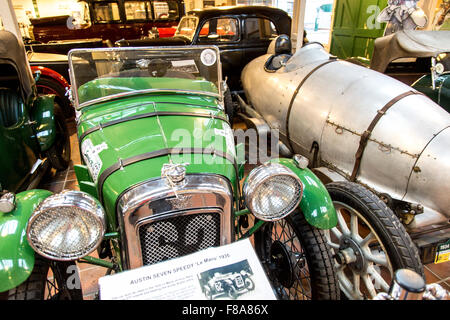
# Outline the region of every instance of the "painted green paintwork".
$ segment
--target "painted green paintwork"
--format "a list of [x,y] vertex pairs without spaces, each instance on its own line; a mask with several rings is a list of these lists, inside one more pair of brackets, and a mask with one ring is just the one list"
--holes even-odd
[[361,57],[371,59],[373,52],[373,48],[374,40],[383,35],[386,24],[382,23],[378,23],[374,20],[381,10],[385,8],[388,0],[336,0],[334,12],[334,21],[332,29],[332,35],[330,47],[330,53],[344,59],[351,57]]
[[32,190],[23,192],[16,195],[16,208],[13,212],[7,213],[0,213],[0,250],[1,254],[0,259],[0,292],[6,291],[19,285],[29,277],[33,269],[35,260],[35,253],[28,243],[25,230],[29,218],[39,203],[52,194],[50,191],[42,190]]
[[217,88],[211,82],[200,79],[196,80],[164,77],[165,78],[143,77],[135,77],[129,78],[123,77],[119,78],[116,77],[112,78],[100,78],[86,83],[79,87],[78,92],[79,104],[103,97],[126,92],[133,92],[137,90],[158,89],[171,89],[190,90],[203,91],[217,94],[218,92]]
[[78,164],[73,166],[74,167],[74,171],[78,181],[85,181],[92,182],[92,180],[89,174],[89,172],[87,166]]
[[80,259],[80,260],[87,263],[103,267],[110,269],[113,269],[115,264],[106,260],[101,259],[90,256],[86,256]]
[[450,112],[450,73],[445,73],[435,78],[435,89],[433,90],[431,75],[426,75],[417,80],[412,86],[415,89],[425,94],[435,102],[445,109],[446,111]]
[[[235,151],[232,133],[227,123],[219,119],[190,116],[174,116],[153,117],[131,120],[101,129],[87,135],[80,143],[82,151],[84,144],[89,143],[102,150],[98,154],[101,161],[101,168],[96,178],[91,170],[95,184],[103,171],[121,159],[125,159],[145,153],[166,148],[209,148],[233,155]],[[127,117],[159,111],[191,112],[205,114],[205,113],[226,118],[224,111],[219,108],[217,99],[200,95],[146,94],[118,99],[90,106],[82,109],[78,131],[79,135],[91,128],[102,123]],[[141,161],[123,168],[110,175],[103,185],[103,203],[107,212],[108,230],[112,231],[116,230],[115,204],[120,194],[126,189],[140,182],[161,176],[161,167],[170,161],[168,155],[156,158]],[[235,169],[232,163],[225,159],[208,155],[185,154],[171,156],[172,161],[176,163],[190,163],[187,167],[187,174],[194,173],[212,173],[221,175],[229,179],[237,193],[237,182]],[[228,144],[225,135],[229,137]]]
[[270,162],[282,164],[290,169],[299,177],[303,184],[304,188],[302,198],[300,203],[300,207],[308,223],[319,229],[329,229],[335,227],[337,224],[337,215],[331,198],[326,188],[323,184],[311,170],[298,168],[293,159],[280,158],[271,160]]
[[42,152],[49,149],[53,144],[55,140],[56,136],[55,120],[54,115],[54,95],[45,95],[37,97],[34,103],[34,106],[32,110],[32,119],[36,121],[35,128],[35,132]]

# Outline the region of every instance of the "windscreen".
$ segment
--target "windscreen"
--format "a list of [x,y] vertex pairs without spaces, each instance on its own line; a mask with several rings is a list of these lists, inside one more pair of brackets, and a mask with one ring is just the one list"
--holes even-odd
[[198,18],[196,17],[188,16],[184,16],[180,21],[178,25],[177,29],[175,33],[175,36],[184,36],[188,38],[192,41],[193,38],[197,27],[198,22]]
[[98,102],[130,95],[158,92],[191,93],[220,97],[221,68],[218,48],[213,46],[193,46],[189,47],[158,47],[124,48],[76,49],[69,51],[69,61],[72,90],[77,108]]

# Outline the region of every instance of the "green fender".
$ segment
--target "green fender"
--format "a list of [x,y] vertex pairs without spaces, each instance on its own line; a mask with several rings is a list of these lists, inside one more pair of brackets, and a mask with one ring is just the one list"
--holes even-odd
[[0,212],[0,293],[9,290],[19,285],[23,282],[30,276],[34,266],[35,260],[35,253],[28,243],[26,232],[27,223],[29,218],[37,206],[46,198],[52,194],[50,191],[42,190],[32,190],[22,192],[16,195],[16,206],[15,210],[9,213],[4,213]]
[[310,170],[297,167],[296,162],[291,159],[282,158],[278,159],[273,159],[268,162],[279,163],[290,169],[299,177],[303,184],[304,188],[302,198],[300,203],[300,207],[308,223],[319,229],[331,229],[337,225],[337,215],[331,198],[326,188],[316,175]]
[[53,144],[55,140],[56,136],[55,120],[54,115],[54,95],[42,95],[35,100],[34,105],[32,112],[32,118],[36,123],[35,127],[36,135],[40,145],[41,151],[45,151],[49,149]]

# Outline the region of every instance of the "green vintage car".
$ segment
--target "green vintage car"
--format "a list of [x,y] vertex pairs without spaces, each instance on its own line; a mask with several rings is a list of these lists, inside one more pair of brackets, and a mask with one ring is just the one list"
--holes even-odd
[[[308,169],[303,157],[273,159],[251,170],[242,187],[240,183],[244,178],[243,164],[237,160],[242,145],[237,146],[225,112],[223,94],[226,85],[222,82],[219,48],[212,46],[77,49],[70,52],[69,59],[73,99],[77,112],[78,135],[83,164],[74,166],[81,191],[67,190],[57,194],[41,191],[39,197],[19,197],[15,210],[7,215],[17,215],[21,227],[13,232],[27,235],[28,241],[11,241],[8,247],[20,249],[23,256],[2,260],[6,253],[0,251],[0,291],[9,290],[10,298],[44,298],[47,271],[39,268],[42,263],[50,264],[58,279],[52,283],[58,290],[52,290],[52,298],[79,298],[81,293],[80,282],[73,270],[77,261],[105,267],[105,273],[118,272],[142,267],[253,236],[255,249],[279,298],[304,299],[339,299],[339,291],[323,229],[333,228],[337,222],[336,213],[327,190],[316,176]],[[0,218],[0,230],[7,228],[3,222],[5,215]],[[26,295],[27,288],[33,288],[35,295]],[[97,249],[99,258],[89,255]]]
[[58,170],[66,169],[70,162],[70,140],[64,117],[61,108],[55,101],[55,95],[37,95],[36,84],[27,61],[24,48],[13,33],[6,31],[0,31],[0,174],[0,293],[15,287],[29,277],[33,268],[39,268],[48,269],[48,263],[35,264],[34,252],[27,243],[25,230],[28,218],[38,203],[48,197],[51,193],[44,190],[34,190],[48,170],[52,167]]

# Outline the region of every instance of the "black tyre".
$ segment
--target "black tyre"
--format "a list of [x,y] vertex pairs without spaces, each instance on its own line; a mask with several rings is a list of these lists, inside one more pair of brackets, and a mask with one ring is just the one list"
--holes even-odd
[[244,282],[245,284],[246,289],[250,291],[252,291],[255,287],[253,280],[249,278],[246,278]]
[[35,265],[31,275],[27,280],[17,287],[9,291],[8,296],[8,300],[82,300],[82,295],[81,284],[76,267],[75,262],[58,262],[48,260],[36,254]]
[[210,288],[208,286],[204,286],[204,293],[207,300],[212,300],[213,296],[212,298],[212,293]]
[[231,93],[229,87],[224,93],[224,99],[225,113],[227,114],[231,128],[233,125],[233,120],[235,111]]
[[72,106],[70,101],[66,95],[66,88],[62,87],[59,83],[54,80],[45,77],[41,77],[36,84],[36,89],[37,87],[38,94],[55,94],[55,100],[61,107],[65,118],[69,119],[74,117],[75,111]]
[[327,244],[326,238],[323,231],[315,228],[308,223],[300,211],[296,211],[284,219],[272,223],[267,223],[255,235],[255,249],[279,299],[312,300],[338,300],[340,296],[337,278],[333,268],[333,263],[330,249]]
[[234,300],[237,299],[238,295],[236,290],[233,286],[229,286],[228,290],[227,288],[227,293],[228,297]]
[[373,299],[378,292],[388,292],[395,270],[403,268],[411,269],[424,276],[423,267],[416,247],[400,221],[391,210],[373,193],[357,183],[345,182],[334,182],[326,185],[334,204],[338,217],[338,226],[327,232],[328,244],[332,247],[336,262],[335,266],[339,281],[340,288],[345,296],[350,299]]
[[58,104],[55,103],[54,112],[55,120],[56,136],[54,144],[45,152],[53,168],[59,171],[67,168],[70,162],[71,152],[70,142],[70,138],[67,126],[66,121]]

